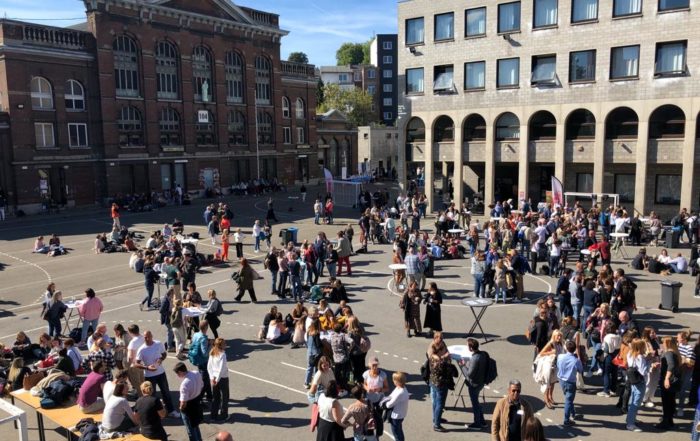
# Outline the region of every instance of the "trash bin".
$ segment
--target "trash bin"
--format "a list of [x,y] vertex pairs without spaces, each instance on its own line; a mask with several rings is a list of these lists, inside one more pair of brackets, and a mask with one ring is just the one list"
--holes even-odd
[[678,248],[679,246],[680,231],[676,231],[675,232],[673,228],[667,228],[666,231],[666,248]]
[[674,313],[678,311],[679,304],[680,288],[682,287],[682,283],[680,282],[668,280],[661,281],[661,302],[659,305],[659,309],[663,309],[672,310]]
[[428,264],[424,272],[424,276],[427,278],[433,278],[434,276],[434,260],[435,260],[432,256],[428,256]]
[[297,243],[297,239],[298,229],[294,227],[289,227],[287,230],[290,238],[289,240],[293,242],[295,244]]
[[279,235],[281,238],[281,242],[282,246],[286,246],[289,242],[293,240],[292,237],[292,233],[287,229],[281,229],[279,233]]

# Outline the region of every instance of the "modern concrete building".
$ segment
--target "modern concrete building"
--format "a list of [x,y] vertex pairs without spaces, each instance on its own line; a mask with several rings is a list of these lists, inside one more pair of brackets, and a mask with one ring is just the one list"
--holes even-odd
[[423,168],[429,200],[433,200],[434,185],[445,174],[455,182],[455,201],[481,192],[487,204],[497,200],[530,198],[534,201],[543,199],[553,174],[564,183],[565,191],[620,193],[622,202],[645,214],[654,209],[668,217],[682,207],[697,208],[700,201],[700,176],[697,119],[700,108],[700,83],[691,76],[700,70],[700,14],[690,7],[689,0],[534,0],[529,2],[488,0],[467,5],[459,1],[408,0],[399,3],[399,85],[403,102],[399,112],[400,154],[400,177],[404,182]]
[[358,164],[363,164],[363,172],[372,173],[375,169],[378,170],[380,176],[390,175],[392,168],[397,167],[398,159],[398,141],[399,136],[397,128],[393,127],[365,126],[360,126],[358,129],[358,149],[357,147]]
[[397,50],[397,34],[377,34],[370,45],[370,61],[372,65],[377,66],[378,70],[379,83],[378,87],[379,103],[379,113],[380,119],[386,126],[393,126],[397,117],[398,95],[397,79],[398,75],[397,67],[398,63]]

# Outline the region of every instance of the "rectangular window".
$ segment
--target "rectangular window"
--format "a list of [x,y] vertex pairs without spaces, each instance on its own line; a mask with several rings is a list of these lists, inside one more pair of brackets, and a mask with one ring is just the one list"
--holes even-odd
[[536,28],[556,26],[558,17],[558,9],[557,0],[534,0],[534,8],[533,27]]
[[339,79],[339,83],[342,84],[348,83],[348,75],[345,73],[340,73],[338,77]]
[[686,74],[686,59],[687,41],[681,41],[679,42],[673,42],[657,43],[656,47],[655,76],[674,76]]
[[572,15],[571,19],[572,23],[576,23],[596,20],[598,16],[598,0],[572,0]]
[[556,55],[547,55],[545,56],[534,56],[532,60],[531,85],[552,85],[556,84]]
[[383,63],[386,64],[392,64],[393,62],[393,56],[389,55],[385,55],[387,56],[383,56]]
[[614,192],[618,194],[620,198],[620,202],[631,202],[634,200],[635,192],[635,174],[614,174]]
[[593,174],[589,173],[576,173],[576,191],[584,193],[592,193],[593,189]]
[[88,147],[87,124],[83,123],[68,123],[69,135],[69,147]]
[[465,36],[468,37],[481,36],[486,34],[486,8],[483,7],[471,9],[465,11]]
[[415,68],[413,69],[406,69],[406,94],[424,93],[424,68]]
[[451,92],[454,90],[453,73],[453,65],[445,65],[443,66],[435,66],[434,71],[434,81],[433,92]]
[[383,92],[388,93],[394,92],[393,91],[393,85],[391,84],[384,84],[383,87]]
[[632,46],[628,46],[612,48],[611,51],[611,64],[610,79],[638,78],[639,58],[639,45]]
[[297,144],[304,144],[305,142],[305,131],[303,127],[298,127],[296,128],[297,136]]
[[392,98],[383,98],[383,106],[391,106],[393,105],[393,101]]
[[383,119],[386,120],[391,120],[393,115],[392,116],[392,112],[384,112],[383,115]]
[[388,70],[383,70],[383,78],[392,78],[393,75],[392,70],[390,70],[386,69]]
[[520,9],[521,5],[519,1],[517,2],[498,4],[498,33],[516,32],[520,30]]
[[374,95],[376,91],[376,86],[374,85],[368,85],[367,88],[367,93],[370,95]]
[[383,44],[383,49],[386,50],[391,50],[393,49],[393,45],[391,41],[384,41]]
[[283,143],[286,144],[291,144],[292,142],[292,135],[291,137],[292,130],[291,132],[291,127],[283,127]]
[[674,10],[681,9],[689,9],[689,0],[659,0],[658,8],[659,12]]
[[662,204],[675,205],[680,204],[681,175],[662,175],[660,174],[656,176],[656,189],[655,202],[658,204]]
[[485,88],[485,61],[479,61],[477,62],[473,62],[465,63],[465,84],[464,86],[465,90],[477,90]]
[[588,50],[584,51],[570,52],[569,79],[570,82],[574,82],[595,81],[595,74],[596,54],[596,50]]
[[434,41],[446,40],[454,39],[454,15],[451,11],[450,13],[438,14],[434,15]]
[[620,17],[634,15],[640,15],[642,10],[642,0],[613,0],[613,17]]
[[405,42],[407,45],[418,44],[424,43],[424,20],[423,16],[418,18],[408,19],[406,21]]
[[519,58],[511,58],[507,59],[501,59],[497,61],[497,88],[511,88],[519,86]]
[[370,69],[367,71],[367,75],[369,79],[373,79],[376,78],[376,70],[372,69]]
[[34,123],[35,131],[36,148],[46,148],[55,147],[55,143],[53,125],[52,123]]
[[353,78],[355,82],[358,82],[362,80],[362,76],[361,72],[357,71],[353,73]]

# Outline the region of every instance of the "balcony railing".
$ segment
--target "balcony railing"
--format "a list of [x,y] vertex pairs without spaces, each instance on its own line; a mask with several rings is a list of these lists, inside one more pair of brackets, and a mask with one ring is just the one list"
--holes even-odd
[[51,28],[36,26],[31,26],[25,25],[23,28],[23,37],[24,41],[33,44],[79,50],[86,49],[86,40],[87,34],[82,32],[65,29]]
[[245,11],[252,20],[257,23],[262,25],[274,27],[279,27],[279,20],[278,15],[265,12],[249,8],[240,8]]
[[281,62],[282,75],[284,76],[300,78],[308,79],[312,79],[316,77],[314,65],[308,64],[285,61]]

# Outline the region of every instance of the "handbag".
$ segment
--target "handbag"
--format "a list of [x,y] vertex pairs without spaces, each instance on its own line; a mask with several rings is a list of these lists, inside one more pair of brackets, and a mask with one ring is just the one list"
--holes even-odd
[[627,364],[626,360],[621,357],[619,352],[613,359],[612,361],[613,365],[617,366],[619,368],[623,369],[627,369]]
[[43,372],[33,372],[25,375],[23,379],[23,389],[29,390],[38,384],[45,376]]

